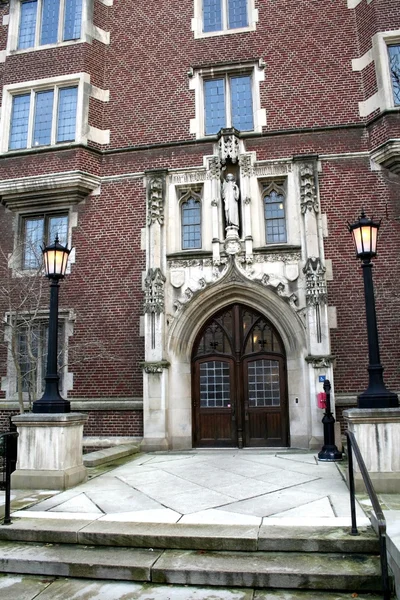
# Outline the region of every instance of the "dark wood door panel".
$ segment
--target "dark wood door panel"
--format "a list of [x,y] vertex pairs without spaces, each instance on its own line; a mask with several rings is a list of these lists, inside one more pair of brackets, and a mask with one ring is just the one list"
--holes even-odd
[[195,447],[235,447],[240,446],[269,447],[286,446],[288,442],[288,416],[284,346],[279,334],[271,323],[262,315],[253,309],[235,303],[220,311],[206,323],[196,340],[193,350],[193,389],[193,441]]

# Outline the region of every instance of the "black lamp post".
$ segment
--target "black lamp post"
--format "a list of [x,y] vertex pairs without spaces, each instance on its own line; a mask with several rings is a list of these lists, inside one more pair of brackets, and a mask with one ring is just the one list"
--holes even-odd
[[352,233],[356,249],[356,256],[362,260],[366,312],[369,358],[368,372],[369,376],[369,384],[367,390],[358,396],[358,408],[390,408],[399,406],[398,396],[394,393],[387,390],[383,380],[383,368],[380,361],[380,357],[375,302],[372,275],[372,266],[371,259],[376,256],[377,236],[380,223],[366,217],[363,209],[359,220],[353,224],[348,224],[350,233]]
[[45,274],[50,280],[50,309],[49,320],[47,366],[45,381],[45,390],[42,398],[33,403],[33,413],[70,413],[70,402],[62,398],[59,392],[59,386],[58,363],[57,359],[58,353],[58,306],[59,280],[64,278],[69,255],[71,250],[61,245],[57,235],[54,243],[42,249],[44,261]]

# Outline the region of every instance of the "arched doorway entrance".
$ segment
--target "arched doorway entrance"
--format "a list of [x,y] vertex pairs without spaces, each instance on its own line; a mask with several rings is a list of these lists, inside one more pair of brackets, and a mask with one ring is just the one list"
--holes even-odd
[[195,340],[192,357],[193,447],[280,447],[288,445],[288,412],[286,374],[286,357],[283,343],[278,333],[271,323],[256,310],[241,304],[233,304],[217,313],[207,321]]

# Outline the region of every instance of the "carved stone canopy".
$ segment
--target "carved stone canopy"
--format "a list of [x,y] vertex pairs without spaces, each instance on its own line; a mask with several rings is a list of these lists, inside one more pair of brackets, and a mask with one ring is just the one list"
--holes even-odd
[[326,269],[322,264],[320,258],[308,258],[306,264],[303,269],[303,271],[306,276],[306,295],[307,305],[311,306],[321,304],[325,304],[327,300],[327,290],[325,273]]
[[150,313],[161,314],[164,310],[164,286],[166,279],[159,267],[148,270],[145,280],[145,296],[144,313]]
[[218,144],[218,152],[220,161],[222,165],[226,164],[228,158],[234,163],[238,162],[239,156],[239,132],[234,128],[224,128],[220,130],[218,135],[219,139]]

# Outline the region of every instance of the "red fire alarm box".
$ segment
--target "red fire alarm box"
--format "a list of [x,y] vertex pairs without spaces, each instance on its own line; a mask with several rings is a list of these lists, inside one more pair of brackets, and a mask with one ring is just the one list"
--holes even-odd
[[326,407],[326,393],[324,392],[319,392],[321,393],[317,393],[317,404],[318,408],[323,409],[327,408]]

